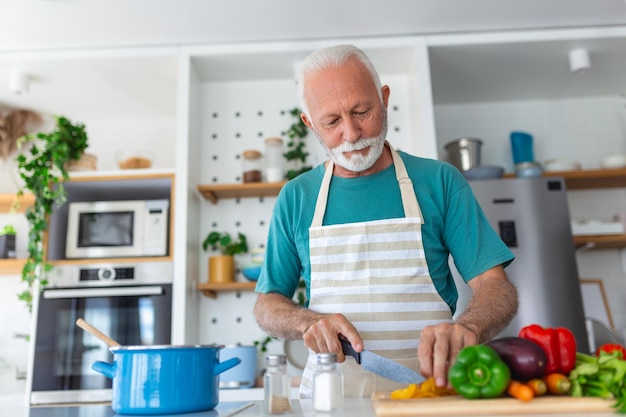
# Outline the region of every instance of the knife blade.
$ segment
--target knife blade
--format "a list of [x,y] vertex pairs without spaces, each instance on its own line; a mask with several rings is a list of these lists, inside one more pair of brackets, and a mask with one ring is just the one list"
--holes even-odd
[[426,378],[417,372],[394,361],[369,351],[365,350],[357,353],[347,340],[340,338],[344,355],[352,356],[363,369],[385,378],[393,381],[407,384],[416,383],[422,383]]

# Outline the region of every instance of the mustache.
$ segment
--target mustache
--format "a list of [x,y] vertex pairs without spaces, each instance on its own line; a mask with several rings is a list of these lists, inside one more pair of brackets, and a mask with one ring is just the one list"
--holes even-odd
[[361,150],[372,146],[377,143],[379,138],[363,138],[354,143],[350,143],[346,142],[335,148],[334,151],[339,152],[348,152]]

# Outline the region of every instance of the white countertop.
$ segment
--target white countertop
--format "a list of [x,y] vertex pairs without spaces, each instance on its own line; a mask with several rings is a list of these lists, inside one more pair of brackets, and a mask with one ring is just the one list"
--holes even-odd
[[[97,405],[58,406],[44,407],[32,407],[13,405],[0,406],[0,415],[11,417],[117,417],[109,405]],[[291,401],[292,412],[280,415],[294,417],[376,417],[371,400],[367,398],[346,398],[342,409],[332,413],[316,412],[312,409],[310,401],[296,399]],[[232,416],[243,417],[254,417],[269,416],[264,412],[263,401],[225,401],[221,400],[215,409],[203,412],[168,415],[168,417],[228,417]],[[535,414],[531,417],[572,417],[581,416],[581,414],[553,414],[541,415]],[[605,417],[615,415],[614,413],[585,413],[583,417]],[[532,416],[529,414],[520,414],[519,417]]]

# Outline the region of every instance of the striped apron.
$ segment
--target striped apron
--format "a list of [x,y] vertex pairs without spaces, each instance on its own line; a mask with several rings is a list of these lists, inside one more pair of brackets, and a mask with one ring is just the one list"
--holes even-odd
[[[334,163],[329,160],[318,196],[313,220],[309,230],[311,271],[309,308],[320,313],[342,313],[355,327],[364,341],[365,349],[386,357],[418,371],[417,348],[421,331],[426,326],[452,320],[450,308],[438,293],[430,277],[422,243],[421,227],[423,220],[417,198],[403,162],[397,152],[391,148],[397,180],[400,188],[405,217],[355,223],[322,226]],[[393,382],[363,370],[351,356],[338,366],[344,377],[344,388],[346,397],[364,397],[377,390],[393,390],[407,385]],[[312,393],[312,378],[316,368],[316,353],[309,351],[308,361],[303,373],[300,391],[300,398],[310,398]]]

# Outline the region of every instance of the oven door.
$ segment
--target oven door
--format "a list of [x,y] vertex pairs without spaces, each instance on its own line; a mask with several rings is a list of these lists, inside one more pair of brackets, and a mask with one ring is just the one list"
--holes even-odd
[[154,285],[62,289],[45,289],[39,299],[31,394],[31,404],[110,401],[112,380],[90,369],[94,361],[112,362],[113,356],[104,343],[91,334],[76,326],[76,320],[81,317],[122,345],[158,345],[171,343],[171,318],[172,284]]

